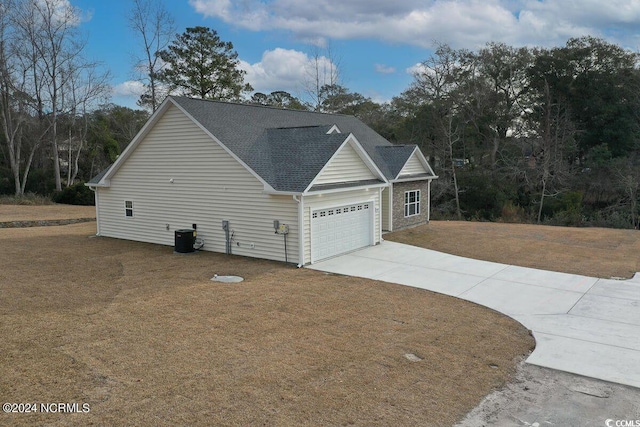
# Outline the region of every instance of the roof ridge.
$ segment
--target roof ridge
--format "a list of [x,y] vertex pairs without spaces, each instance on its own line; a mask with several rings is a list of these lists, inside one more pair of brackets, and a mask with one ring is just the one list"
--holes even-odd
[[403,147],[401,148],[408,147],[417,147],[417,144],[394,144],[390,145],[377,145],[376,147],[388,148],[392,148]]
[[221,104],[229,104],[233,105],[258,108],[292,112],[302,113],[331,116],[354,117],[356,116],[346,114],[321,112],[315,111],[305,110],[291,109],[280,107],[263,105],[259,104],[246,103],[235,101],[227,101],[208,99],[197,98],[179,95],[169,95],[169,97],[174,98],[180,98],[190,100],[198,101]]
[[267,128],[265,129],[272,130],[278,130],[297,129],[301,129],[320,128],[324,128],[329,127],[334,125],[330,125],[326,124],[327,125],[311,125],[291,126],[275,127]]

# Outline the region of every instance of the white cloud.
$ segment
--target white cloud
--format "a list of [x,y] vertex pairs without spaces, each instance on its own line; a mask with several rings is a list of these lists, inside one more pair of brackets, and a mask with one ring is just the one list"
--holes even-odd
[[408,74],[413,76],[417,74],[422,74],[426,71],[426,67],[421,63],[417,63],[412,66],[407,68],[405,71]]
[[585,35],[603,36],[612,32],[628,34],[624,40],[632,41],[640,22],[640,0],[442,0],[397,0],[393,2],[386,0],[313,0],[245,0],[241,1],[221,0],[190,0],[191,7],[204,16],[218,18],[238,27],[254,30],[288,30],[301,40],[346,39],[369,38],[391,42],[431,47],[434,41],[445,42],[453,46],[475,48],[489,41],[501,41],[516,45],[551,45],[565,42],[567,38]]
[[[315,69],[315,60],[301,51],[277,48],[264,52],[260,62],[250,64],[245,61],[240,61],[240,68],[246,71],[245,80],[252,85],[255,91],[267,93],[278,90],[284,90],[294,95],[300,92],[304,92],[305,83],[308,82]],[[318,56],[318,69],[322,75],[326,74],[335,69],[335,65],[327,58],[323,56]]]
[[70,0],[36,0],[35,4],[38,9],[36,16],[46,19],[51,19],[51,22],[57,25],[63,24],[72,27],[76,27],[83,23],[91,20],[92,16],[91,12],[84,12],[71,4]]
[[382,64],[374,64],[375,71],[382,74],[391,74],[395,73],[396,69],[393,67]]
[[112,87],[112,96],[129,96],[138,98],[144,91],[144,85],[138,81],[133,81],[132,80],[123,82]]

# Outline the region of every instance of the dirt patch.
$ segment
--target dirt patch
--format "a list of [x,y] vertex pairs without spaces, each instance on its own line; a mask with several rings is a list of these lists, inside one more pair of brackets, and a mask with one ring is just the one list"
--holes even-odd
[[490,223],[447,221],[431,221],[429,224],[406,230],[385,234],[385,239],[466,257],[483,260],[601,278],[620,277],[629,278],[640,269],[640,259],[637,255],[640,251],[640,233],[636,230],[623,230],[596,228],[578,228],[517,224]]
[[[455,427],[476,427],[485,426],[502,427],[525,426],[571,426],[600,427],[615,424],[615,420],[636,420],[640,412],[640,389],[614,384],[523,363],[519,365],[515,379],[504,388],[490,394]],[[614,420],[608,424],[606,420]]]
[[[484,307],[419,289],[301,269],[267,261],[205,252],[176,256],[170,247],[95,237],[95,222],[74,225],[0,230],[0,246],[11,249],[0,260],[0,394],[5,402],[77,402],[90,404],[89,414],[0,414],[0,424],[13,425],[360,425],[452,425],[494,389],[501,388],[514,372],[515,362],[533,348],[533,339],[521,325]],[[235,284],[212,282],[214,274],[243,276],[245,281]]]

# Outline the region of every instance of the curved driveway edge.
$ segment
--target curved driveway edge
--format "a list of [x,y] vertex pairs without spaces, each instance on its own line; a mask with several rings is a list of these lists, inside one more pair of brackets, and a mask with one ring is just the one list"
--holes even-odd
[[637,276],[629,280],[609,280],[514,266],[470,259],[384,240],[380,245],[374,246],[307,266],[311,269],[340,274],[367,278],[421,288],[475,302],[510,316],[532,331],[536,342],[536,349],[527,359],[528,363],[612,382],[640,388],[640,280]]

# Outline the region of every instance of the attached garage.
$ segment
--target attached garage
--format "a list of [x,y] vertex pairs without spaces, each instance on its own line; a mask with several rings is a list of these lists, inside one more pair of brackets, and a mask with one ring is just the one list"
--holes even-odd
[[312,210],[311,215],[311,262],[314,262],[372,245],[374,241],[374,207],[372,201],[327,208]]

